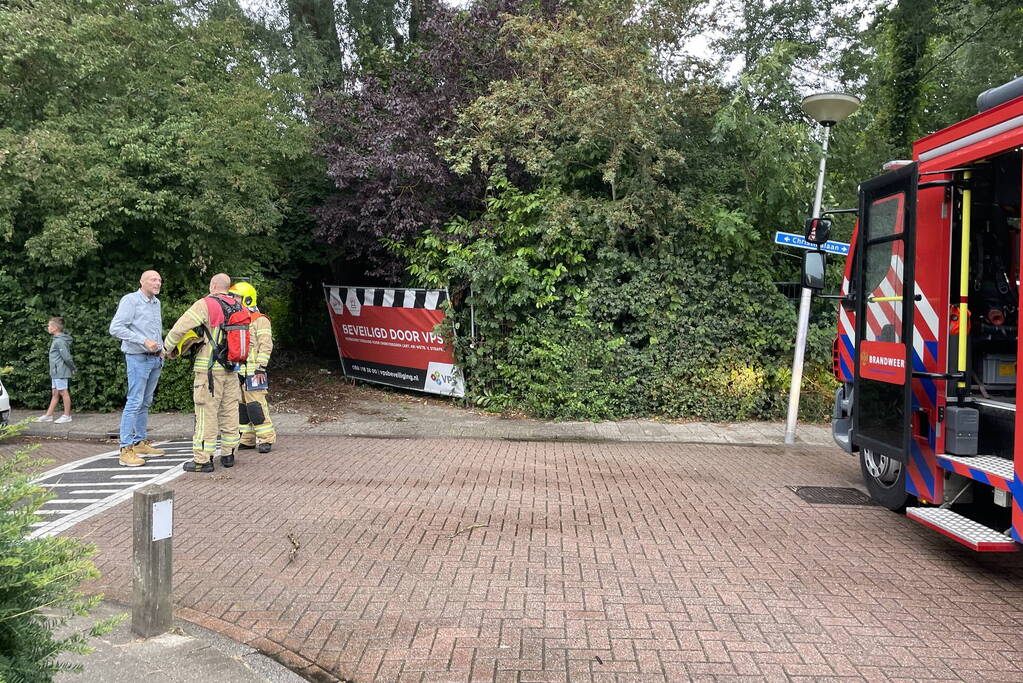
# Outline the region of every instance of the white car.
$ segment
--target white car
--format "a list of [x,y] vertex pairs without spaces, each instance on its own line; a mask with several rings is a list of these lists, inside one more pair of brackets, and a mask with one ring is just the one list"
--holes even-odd
[[10,404],[10,398],[3,385],[2,381],[0,381],[0,425],[4,425],[8,424],[11,409]]

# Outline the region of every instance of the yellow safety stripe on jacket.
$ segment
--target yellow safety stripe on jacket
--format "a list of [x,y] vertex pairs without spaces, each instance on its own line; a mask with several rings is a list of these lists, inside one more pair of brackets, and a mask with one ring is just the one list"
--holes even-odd
[[[193,372],[205,372],[210,369],[211,361],[211,357],[206,357],[196,356],[193,368]],[[221,372],[224,373],[235,373],[233,369],[229,370],[224,368],[220,363],[212,362],[213,369],[215,373]]]

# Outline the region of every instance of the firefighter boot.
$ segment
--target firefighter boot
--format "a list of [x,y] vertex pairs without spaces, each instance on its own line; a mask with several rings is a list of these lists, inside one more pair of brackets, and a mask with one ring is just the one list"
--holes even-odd
[[235,457],[233,449],[226,455],[220,455],[220,463],[223,467],[227,468],[232,467],[235,463]]
[[255,449],[258,447],[254,444],[252,444],[240,443],[238,447],[240,449]]
[[271,451],[272,444],[268,443],[262,443],[257,446],[258,453],[265,454]]
[[193,461],[187,461],[182,464],[182,469],[188,472],[207,473],[211,473],[215,470],[212,461],[205,463],[200,463]]
[[133,446],[128,446],[120,449],[119,458],[119,465],[127,467],[137,467],[145,465],[145,460],[137,455]]
[[137,454],[151,456],[164,456],[166,451],[153,447],[150,440],[146,439],[138,442],[133,447],[134,452]]

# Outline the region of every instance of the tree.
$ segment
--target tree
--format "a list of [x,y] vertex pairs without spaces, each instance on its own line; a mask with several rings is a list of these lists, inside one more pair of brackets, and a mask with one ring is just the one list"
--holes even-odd
[[878,21],[882,38],[880,49],[882,60],[882,76],[877,82],[877,93],[883,103],[879,109],[877,125],[885,132],[885,140],[891,148],[904,153],[920,134],[920,120],[924,105],[925,88],[922,79],[929,61],[932,37],[936,31],[935,17],[937,10],[935,0],[900,0]]
[[[251,26],[223,7],[214,19],[200,6],[169,2],[131,3],[120,0],[96,0],[86,5],[68,0],[17,1],[0,6],[0,264],[0,326],[13,332],[0,337],[0,357],[21,359],[11,379],[29,403],[45,394],[44,342],[36,333],[47,316],[63,314],[76,338],[75,352],[84,359],[77,404],[84,408],[111,408],[122,400],[123,368],[106,328],[119,296],[136,286],[139,272],[154,266],[165,278],[164,306],[167,316],[204,289],[212,269],[247,275],[262,270],[261,261],[277,244],[274,233],[289,210],[282,175],[309,159],[310,132],[301,115],[305,86],[294,74],[267,72]],[[188,409],[190,390],[184,365],[167,368],[157,404]]]
[[833,59],[828,48],[837,48],[854,32],[857,21],[862,17],[866,3],[843,0],[794,0],[787,2],[774,2],[770,0],[729,0],[715,7],[719,38],[713,42],[727,60],[738,60],[741,72],[749,72],[755,69],[760,59],[771,56],[781,44],[789,45],[793,62],[802,73],[794,74],[800,82],[813,77],[821,70],[826,70]]
[[318,237],[331,244],[344,246],[346,257],[362,272],[382,282],[397,283],[404,278],[404,264],[383,248],[382,240],[403,241],[425,229],[438,229],[454,216],[478,210],[484,182],[479,174],[454,175],[436,149],[435,141],[448,133],[455,121],[455,112],[483,91],[489,82],[505,72],[506,62],[497,42],[501,13],[517,7],[517,0],[504,0],[491,4],[476,3],[463,13],[440,7],[422,26],[419,49],[397,56],[395,63],[363,75],[362,88],[352,93],[336,91],[323,96],[316,106],[316,116],[325,133],[318,151],[327,162],[327,172],[339,191],[318,211]]
[[455,172],[486,175],[484,210],[451,219],[442,231],[424,231],[413,245],[400,249],[417,281],[430,286],[448,285],[475,306],[474,331],[464,308],[454,311],[455,345],[477,401],[491,407],[513,406],[544,417],[602,418],[654,413],[722,418],[772,414],[781,377],[775,361],[789,347],[783,331],[793,317],[770,282],[766,260],[749,247],[763,240],[763,231],[729,197],[738,180],[732,165],[719,175],[712,165],[735,161],[712,132],[720,91],[711,84],[672,73],[659,60],[665,27],[631,4],[599,1],[576,3],[548,16],[527,9],[504,20],[500,42],[510,66],[510,76],[492,81],[486,92],[458,112],[458,124],[438,143]]
[[333,0],[287,0],[288,20],[288,30],[291,43],[291,51],[300,72],[307,80],[314,83],[329,82],[337,79],[342,70],[343,58]]
[[12,247],[23,247],[33,262],[68,267],[110,245],[135,254],[151,253],[155,241],[168,264],[205,268],[213,259],[245,251],[247,238],[269,233],[281,218],[281,197],[274,177],[265,171],[277,158],[301,155],[307,148],[294,115],[295,91],[286,76],[267,78],[246,38],[244,25],[234,20],[197,20],[175,3],[132,4],[114,0],[97,0],[88,12],[65,0],[8,3],[0,12],[0,80],[17,86],[0,93],[0,108],[5,114],[0,136],[2,204],[0,208],[0,237]]

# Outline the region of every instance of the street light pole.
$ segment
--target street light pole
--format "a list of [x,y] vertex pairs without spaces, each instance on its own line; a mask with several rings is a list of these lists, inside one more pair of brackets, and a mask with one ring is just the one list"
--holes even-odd
[[[799,405],[806,342],[808,334],[808,327],[812,296],[812,290],[804,287],[801,292],[797,326],[797,333],[792,370],[786,426],[784,444],[794,444]],[[823,152],[820,161],[813,210],[810,217],[818,217],[821,209],[824,180],[831,125],[824,124]]]
[[[820,161],[813,210],[811,218],[819,217],[822,203],[823,187],[830,133],[832,127],[855,111],[861,103],[857,97],[842,93],[829,92],[812,95],[803,99],[801,106],[803,111],[821,124],[824,128],[823,149]],[[804,287],[801,291],[789,400],[784,440],[784,444],[794,444],[807,336],[812,294],[812,290]]]

